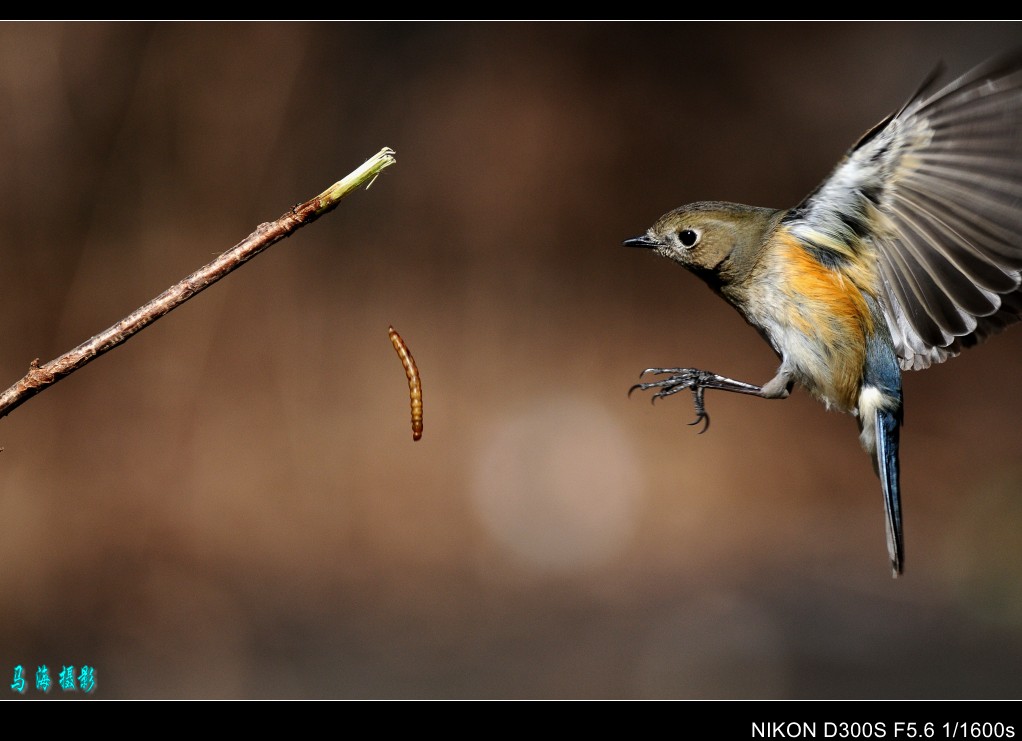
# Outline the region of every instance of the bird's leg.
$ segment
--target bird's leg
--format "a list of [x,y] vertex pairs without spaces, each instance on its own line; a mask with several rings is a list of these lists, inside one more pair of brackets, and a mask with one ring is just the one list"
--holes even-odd
[[784,398],[788,396],[793,383],[785,373],[780,373],[763,386],[759,386],[736,380],[703,370],[688,368],[647,368],[640,375],[640,379],[647,374],[672,374],[666,378],[656,381],[635,384],[629,390],[629,396],[636,388],[643,391],[655,388],[660,390],[652,396],[651,401],[672,395],[684,389],[691,389],[693,396],[696,418],[690,425],[694,425],[703,422],[704,426],[700,434],[708,429],[710,420],[709,416],[705,409],[704,394],[706,389],[714,389],[759,396],[766,398]]

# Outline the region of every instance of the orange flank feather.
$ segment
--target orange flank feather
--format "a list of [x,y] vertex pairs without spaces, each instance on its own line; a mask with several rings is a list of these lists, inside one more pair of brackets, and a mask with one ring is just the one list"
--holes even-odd
[[827,267],[804,248],[796,237],[781,231],[775,237],[778,243],[776,250],[772,251],[770,262],[784,268],[778,271],[777,289],[785,295],[783,321],[804,338],[803,343],[809,346],[800,364],[815,383],[806,383],[824,400],[844,410],[854,409],[858,398],[865,359],[866,340],[874,331],[874,321],[861,284],[868,271],[852,262],[845,267]]

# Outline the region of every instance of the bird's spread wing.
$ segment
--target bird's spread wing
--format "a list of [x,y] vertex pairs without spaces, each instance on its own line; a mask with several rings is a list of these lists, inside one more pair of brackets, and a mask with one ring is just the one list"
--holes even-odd
[[990,61],[934,92],[931,78],[901,109],[866,134],[822,184],[784,219],[786,227],[836,260],[876,260],[876,289],[903,369],[919,369],[944,360],[1022,318],[1020,274],[1022,267],[1022,53],[1021,49],[1011,55]]

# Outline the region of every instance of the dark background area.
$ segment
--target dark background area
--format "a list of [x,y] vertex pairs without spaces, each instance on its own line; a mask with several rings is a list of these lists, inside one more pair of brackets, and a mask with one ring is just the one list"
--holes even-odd
[[[677,265],[619,245],[675,205],[708,199],[791,207],[820,182],[859,135],[901,104],[940,59],[954,75],[1020,42],[1020,26],[977,24],[263,24],[9,24],[0,26],[0,321],[2,386],[103,329],[294,204],[315,195],[386,144],[399,159],[375,184],[122,346],[0,421],[0,669],[93,665],[101,698],[1017,698],[1022,690],[1022,440],[1019,436],[1022,333],[1017,328],[942,366],[907,376],[902,458],[907,564],[904,579],[889,578],[880,489],[850,417],[828,412],[802,391],[781,403],[709,393],[712,430],[696,435],[688,393],[655,405],[625,392],[647,365],[690,365],[761,383],[772,376],[778,360],[735,312]],[[425,404],[424,440],[411,443],[406,381],[386,334],[390,322],[404,335],[422,370]]]

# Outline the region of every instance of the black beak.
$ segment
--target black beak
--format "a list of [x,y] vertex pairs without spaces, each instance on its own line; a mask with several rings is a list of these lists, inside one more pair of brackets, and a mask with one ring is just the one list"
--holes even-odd
[[636,247],[641,248],[654,249],[660,246],[659,243],[651,239],[646,235],[638,237],[624,240],[623,245],[629,247]]

